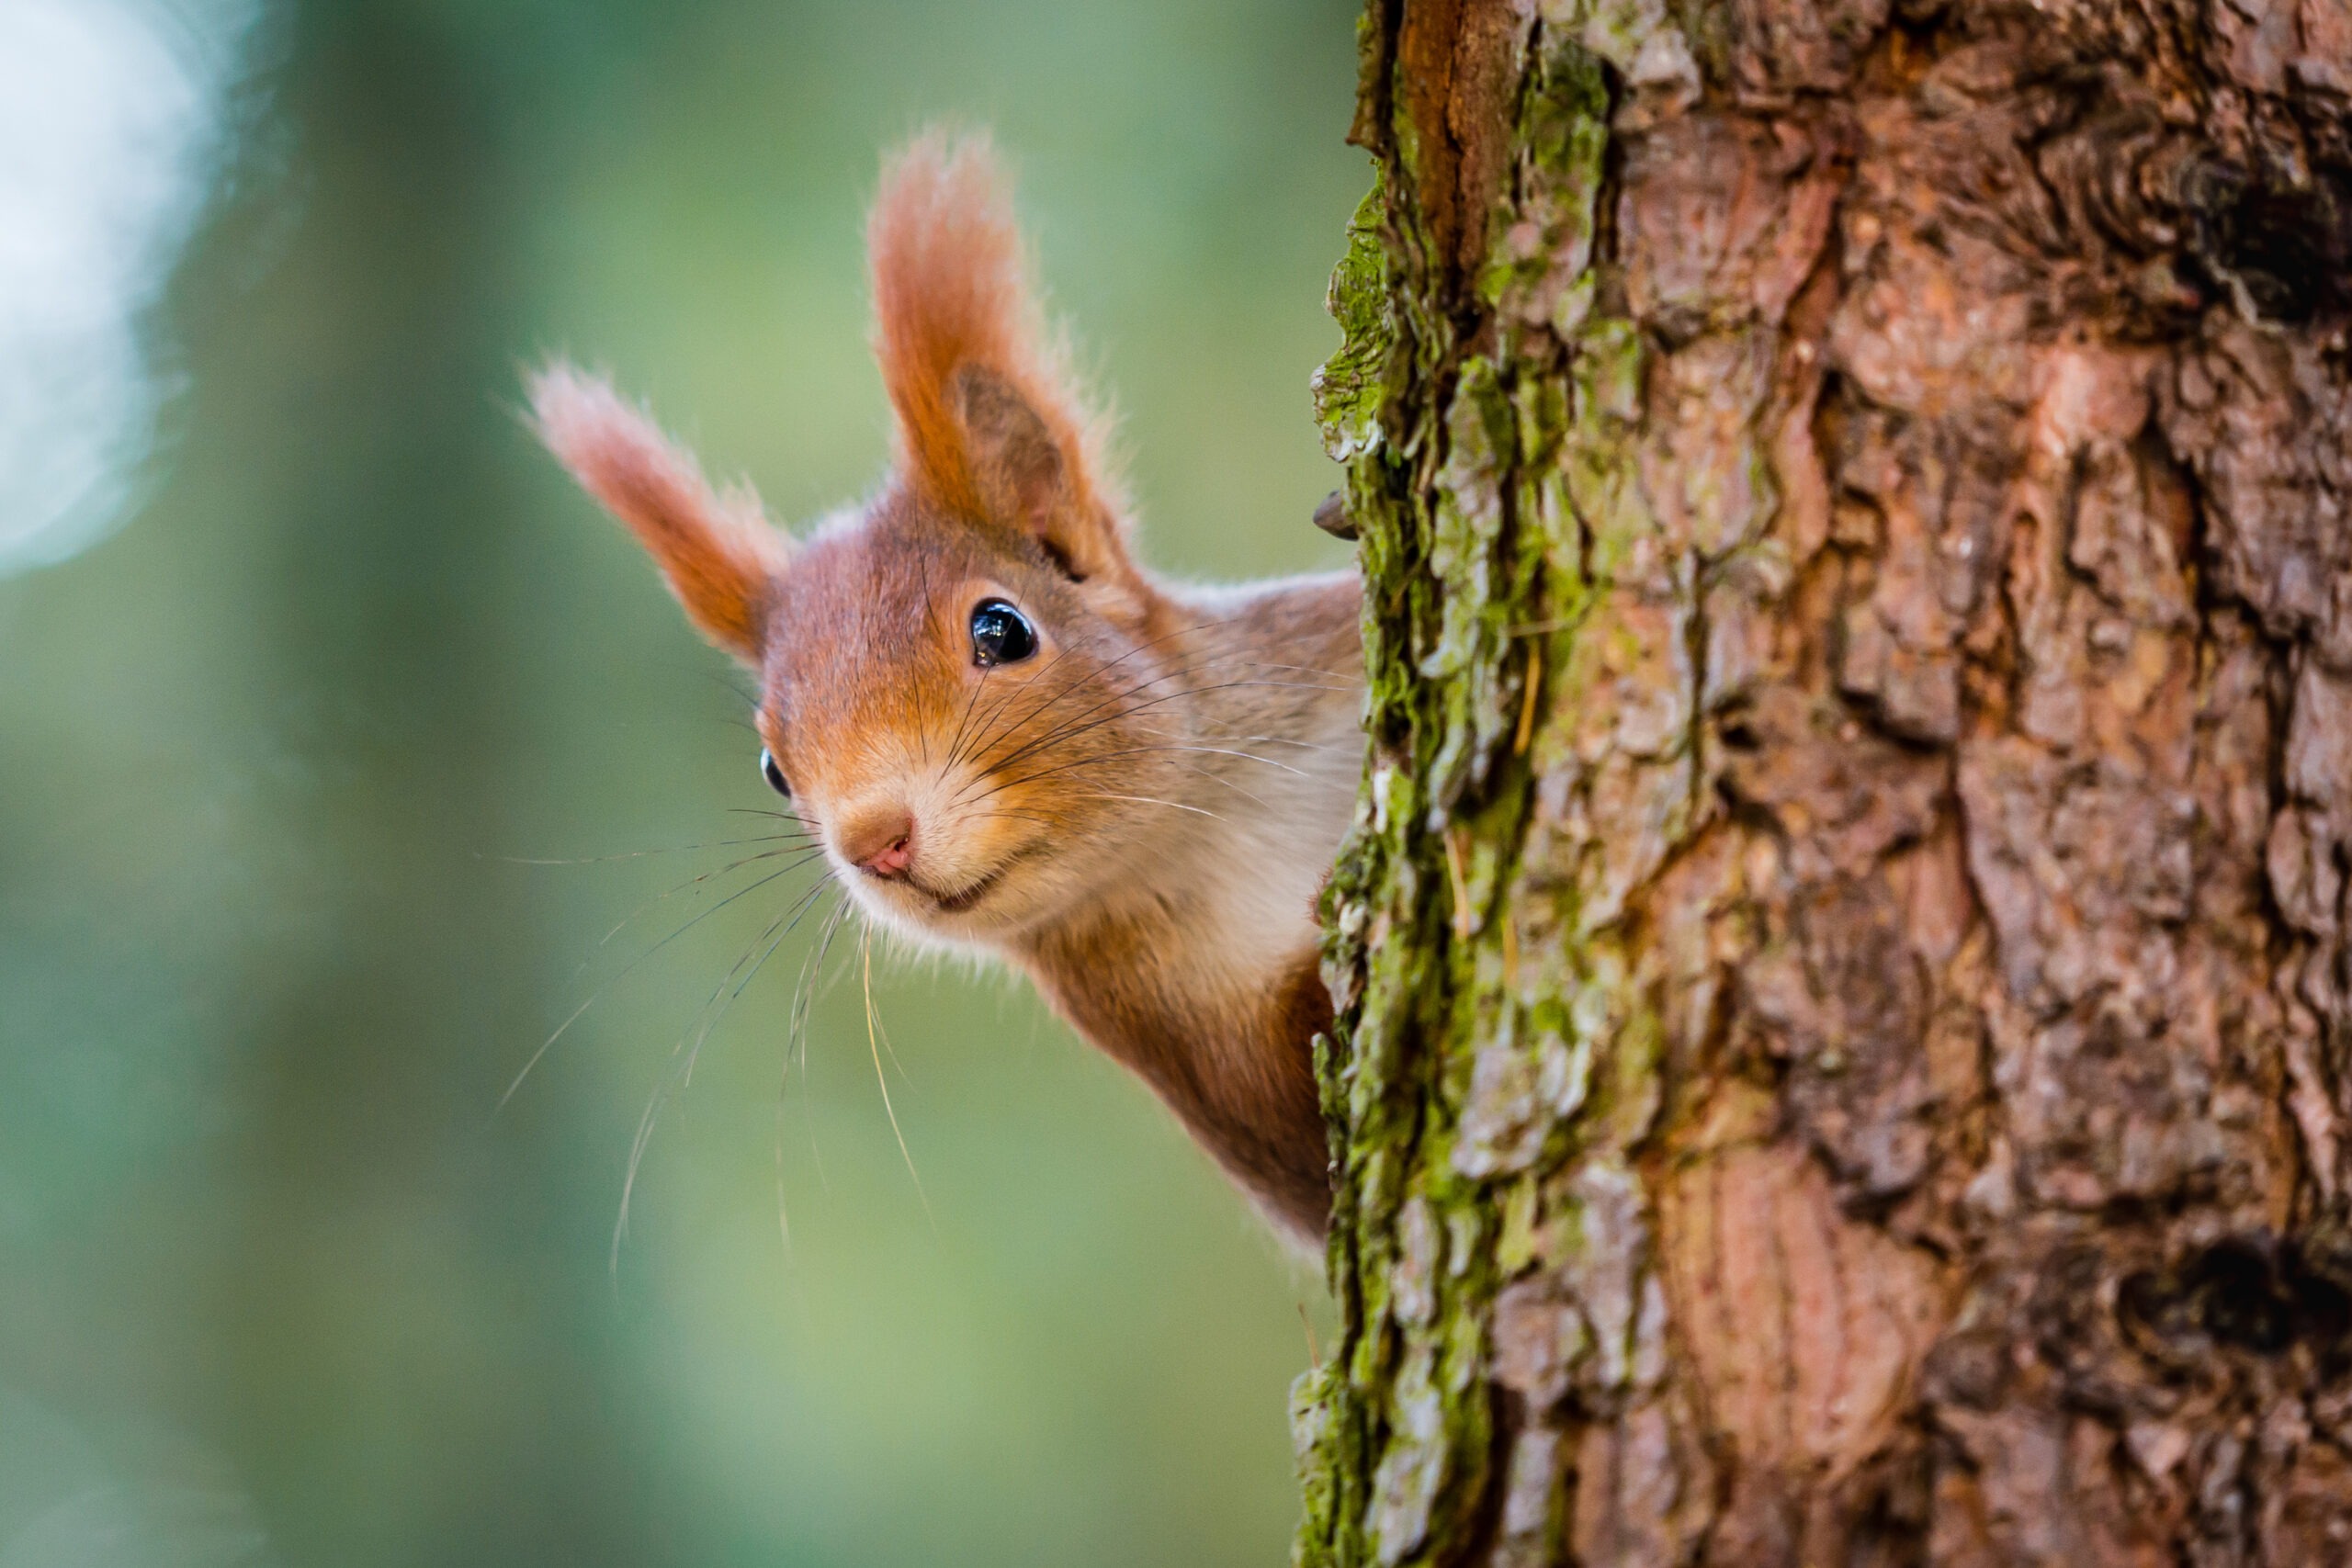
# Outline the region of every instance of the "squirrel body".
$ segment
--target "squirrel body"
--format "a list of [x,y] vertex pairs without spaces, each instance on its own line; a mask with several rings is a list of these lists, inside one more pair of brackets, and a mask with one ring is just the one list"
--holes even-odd
[[836,874],[868,915],[912,939],[994,954],[1023,973],[1075,1031],[1139,1076],[1277,1225],[1303,1243],[1320,1239],[1329,1211],[1328,1154],[1310,1046],[1332,1013],[1319,974],[1313,902],[1350,818],[1362,766],[1360,586],[1352,572],[1224,588],[1169,586],[1136,565],[1093,423],[1045,340],[1023,277],[1020,246],[984,144],[922,138],[888,168],[868,227],[879,356],[896,422],[897,460],[878,493],[796,544],[768,524],[748,491],[714,492],[691,457],[605,382],[560,365],[534,378],[533,412],[543,440],[652,554],[695,626],[759,673],[763,768],[821,841]]

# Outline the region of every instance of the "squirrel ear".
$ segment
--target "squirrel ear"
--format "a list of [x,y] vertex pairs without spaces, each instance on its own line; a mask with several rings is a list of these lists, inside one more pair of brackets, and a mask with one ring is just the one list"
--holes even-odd
[[978,137],[955,143],[933,131],[891,161],[868,222],[868,238],[876,317],[876,354],[896,417],[903,479],[944,511],[1034,536],[1074,578],[1133,575],[1096,454],[1091,420],[1045,340],[1023,276],[1022,250],[989,146]]
[[758,662],[775,578],[785,563],[786,537],[765,522],[757,497],[747,491],[714,493],[693,457],[670,441],[645,412],[623,400],[606,381],[559,362],[529,378],[533,425],[540,438],[587,491],[632,532],[654,558],[691,621],[712,643],[749,662]]
[[[1074,501],[1071,468],[1051,425],[1007,379],[978,365],[967,365],[955,374],[955,402],[965,437],[964,451],[985,514],[1038,535],[1050,554],[1073,576],[1088,575],[1072,554],[1074,530],[1066,515]],[[1102,563],[1090,559],[1087,564],[1099,570]]]

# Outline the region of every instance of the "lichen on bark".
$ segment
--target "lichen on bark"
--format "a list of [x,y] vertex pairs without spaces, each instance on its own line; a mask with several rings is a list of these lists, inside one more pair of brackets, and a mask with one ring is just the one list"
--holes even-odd
[[1365,14],[1357,137],[1378,172],[1332,288],[1346,340],[1317,391],[1363,547],[1370,752],[1361,810],[1324,901],[1336,1036],[1319,1054],[1338,1182],[1329,1259],[1343,1337],[1297,1391],[1305,1563],[2294,1563],[2352,1560],[2352,1252],[2340,1132],[2352,1077],[2352,14],[2325,0],[2256,14],[2220,1],[1951,7],[1877,0],[1377,0]]
[[[1385,179],[1360,217],[1332,292],[1347,340],[1319,388],[1328,444],[1350,460],[1350,497],[1375,601],[1366,623],[1373,764],[1357,827],[1327,896],[1332,934],[1327,969],[1352,1028],[1329,1072],[1341,1185],[1334,1258],[1347,1325],[1340,1355],[1303,1391],[1301,1438],[1310,1488],[1300,1556],[1306,1562],[1412,1562],[1477,1526],[1458,1506],[1483,1498],[1493,1434],[1485,1320],[1505,1261],[1536,1248],[1528,1171],[1562,1152],[1574,1127],[1638,1123],[1624,1105],[1645,1098],[1635,1053],[1613,1045],[1638,1027],[1608,1012],[1606,985],[1580,987],[1555,963],[1521,964],[1520,944],[1558,953],[1568,928],[1527,930],[1509,895],[1539,765],[1530,725],[1550,665],[1555,692],[1596,678],[1581,633],[1641,528],[1607,449],[1629,417],[1641,349],[1623,321],[1596,309],[1589,261],[1599,222],[1608,96],[1599,61],[1569,34],[1516,28],[1474,39],[1487,53],[1452,68],[1505,73],[1521,85],[1486,134],[1513,155],[1450,197],[1449,212],[1486,214],[1510,190],[1513,228],[1476,248],[1484,264],[1465,272],[1455,235],[1425,219],[1422,168],[1395,199]],[[1509,326],[1474,337],[1456,330],[1454,291]],[[1429,105],[1396,99],[1416,141],[1461,136],[1461,125],[1412,126]],[[1422,1046],[1427,1038],[1481,1039],[1484,1048],[1440,1061]],[[1457,150],[1453,173],[1480,174]],[[1597,1084],[1597,1058],[1619,1070]]]

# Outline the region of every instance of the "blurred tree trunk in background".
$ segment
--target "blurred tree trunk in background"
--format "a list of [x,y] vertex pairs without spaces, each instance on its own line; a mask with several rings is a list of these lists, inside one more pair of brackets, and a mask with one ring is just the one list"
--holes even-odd
[[1328,895],[1340,1043],[1324,1065],[1340,1176],[1330,1260],[1344,1337],[1300,1392],[1306,1564],[2317,1564],[2352,1562],[2352,1231],[2346,1226],[2346,877],[2352,867],[2352,3],[2336,0],[2053,0],[1945,9],[1931,0],[1374,0],[1364,21],[1358,139],[1379,170],[1332,292],[1348,340],[1317,388],[1363,547],[1374,756],[1364,810]]

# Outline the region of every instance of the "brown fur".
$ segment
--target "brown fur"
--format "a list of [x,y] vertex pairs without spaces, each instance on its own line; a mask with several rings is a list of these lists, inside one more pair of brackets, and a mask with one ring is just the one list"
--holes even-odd
[[[1329,1206],[1327,1155],[1308,1042],[1330,1022],[1308,905],[1349,818],[1361,764],[1358,586],[1352,574],[1216,591],[1160,584],[1136,566],[1088,415],[1042,342],[1020,272],[1019,244],[983,146],[924,139],[891,168],[870,222],[879,355],[898,423],[899,465],[877,498],[790,552],[743,505],[713,497],[691,462],[609,390],[562,369],[538,378],[534,396],[548,441],[653,552],[695,624],[761,672],[760,728],[844,882],[869,913],[917,939],[990,953],[1023,970],[1074,1028],[1145,1079],[1229,1173],[1293,1235],[1319,1237]],[[1024,663],[978,667],[967,630],[975,604],[1007,598],[1035,626],[1042,649]],[[874,819],[913,821],[910,861],[895,875],[862,871],[842,847]]]
[[692,457],[667,440],[647,414],[627,403],[607,383],[558,364],[532,378],[531,393],[536,431],[581,483],[631,530],[662,568],[694,624],[715,643],[744,658],[757,656],[774,579],[785,558],[784,536],[767,525],[756,498],[744,491],[723,496],[713,492]]

